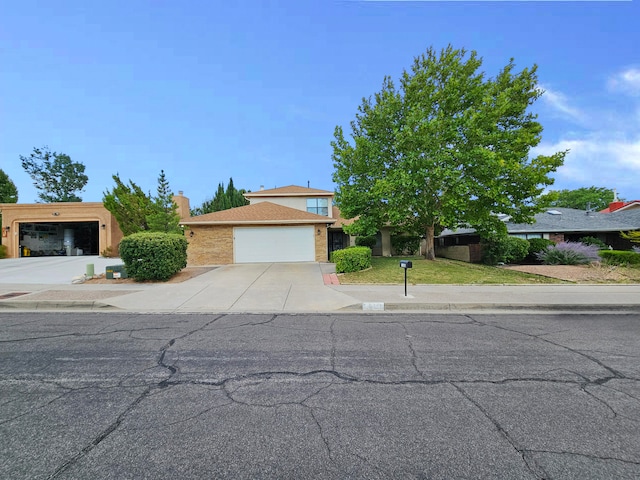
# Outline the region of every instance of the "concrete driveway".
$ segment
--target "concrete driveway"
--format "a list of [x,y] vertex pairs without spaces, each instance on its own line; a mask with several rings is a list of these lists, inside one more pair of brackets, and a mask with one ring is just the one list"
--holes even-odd
[[55,256],[53,257],[28,257],[0,260],[0,284],[53,284],[58,285],[71,283],[73,277],[82,275],[86,272],[87,264],[93,264],[95,273],[104,273],[107,266],[122,264],[120,258],[105,258],[97,256]]

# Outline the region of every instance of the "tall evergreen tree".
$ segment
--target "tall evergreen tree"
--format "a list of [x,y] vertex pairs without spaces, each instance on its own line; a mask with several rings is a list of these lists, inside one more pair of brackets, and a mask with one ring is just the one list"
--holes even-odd
[[103,195],[103,203],[106,209],[110,211],[116,219],[122,232],[125,236],[142,231],[148,230],[149,226],[147,222],[147,217],[153,213],[153,202],[150,195],[145,194],[143,190],[136,184],[130,180],[128,185],[122,182],[118,174],[111,176],[117,185],[110,191],[108,189]]
[[4,171],[0,168],[0,203],[17,203],[18,199],[18,191],[16,185]]
[[178,206],[173,200],[173,194],[171,190],[167,179],[162,169],[158,178],[157,195],[153,198],[152,212],[146,218],[150,231],[154,231],[168,233],[182,233],[179,225],[180,221],[180,217],[177,212]]
[[233,184],[233,180],[231,177],[227,188],[224,187],[224,183],[219,183],[214,197],[209,199],[205,200],[201,206],[192,209],[191,214],[195,216],[224,210],[241,206],[248,205],[249,201],[243,196],[248,191],[244,189],[237,190]]

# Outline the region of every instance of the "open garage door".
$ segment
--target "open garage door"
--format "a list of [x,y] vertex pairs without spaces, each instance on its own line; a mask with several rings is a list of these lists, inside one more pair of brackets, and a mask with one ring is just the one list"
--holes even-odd
[[20,256],[54,256],[69,255],[73,256],[84,255],[99,255],[99,222],[46,222],[20,223],[19,234]]
[[283,227],[234,227],[234,263],[292,262],[302,262],[315,261],[315,242],[313,226],[297,226]]

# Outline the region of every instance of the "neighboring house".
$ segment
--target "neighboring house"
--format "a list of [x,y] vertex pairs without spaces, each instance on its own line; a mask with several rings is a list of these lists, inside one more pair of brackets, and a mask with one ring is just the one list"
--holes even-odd
[[[41,203],[33,204],[11,203],[0,204],[0,210],[2,214],[2,244],[7,247],[7,254],[10,259],[23,256],[90,255],[98,255],[110,247],[115,251],[123,235],[116,220],[101,202],[65,202],[63,203]],[[189,200],[180,192],[174,198],[181,216],[187,216],[189,211]]]
[[[640,208],[614,208],[611,213],[595,212],[565,208],[551,208],[542,213],[535,215],[533,224],[518,224],[510,222],[509,217],[503,217],[509,235],[526,239],[535,238],[545,238],[555,242],[570,241],[577,241],[583,237],[589,236],[598,238],[614,249],[631,249],[632,243],[620,237],[620,231],[640,230]],[[452,230],[446,229],[436,239],[436,255],[447,258],[476,262],[481,260],[480,239],[474,229],[462,229]]]

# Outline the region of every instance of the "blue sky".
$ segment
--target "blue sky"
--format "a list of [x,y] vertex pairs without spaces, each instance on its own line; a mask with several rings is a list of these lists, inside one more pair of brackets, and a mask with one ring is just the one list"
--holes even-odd
[[540,84],[547,92],[534,107],[544,128],[543,141],[533,154],[571,148],[563,167],[556,172],[554,189],[594,186],[615,188],[624,199],[640,199],[640,8],[637,2],[474,2],[256,1],[78,1],[0,1],[0,166],[18,186],[20,202],[34,202],[38,195],[18,158],[43,145],[85,164],[89,180],[82,199],[101,202],[103,192],[113,186],[112,173],[154,192],[160,170],[164,169],[174,193],[181,189],[195,207],[214,194],[218,184],[233,178],[236,187],[251,190],[294,184],[334,190],[330,144],[336,124],[348,128],[363,97],[379,91],[385,74],[397,79],[429,45],[439,49],[447,45],[476,51],[484,60],[483,69],[491,77],[513,57],[519,70],[537,63]]

